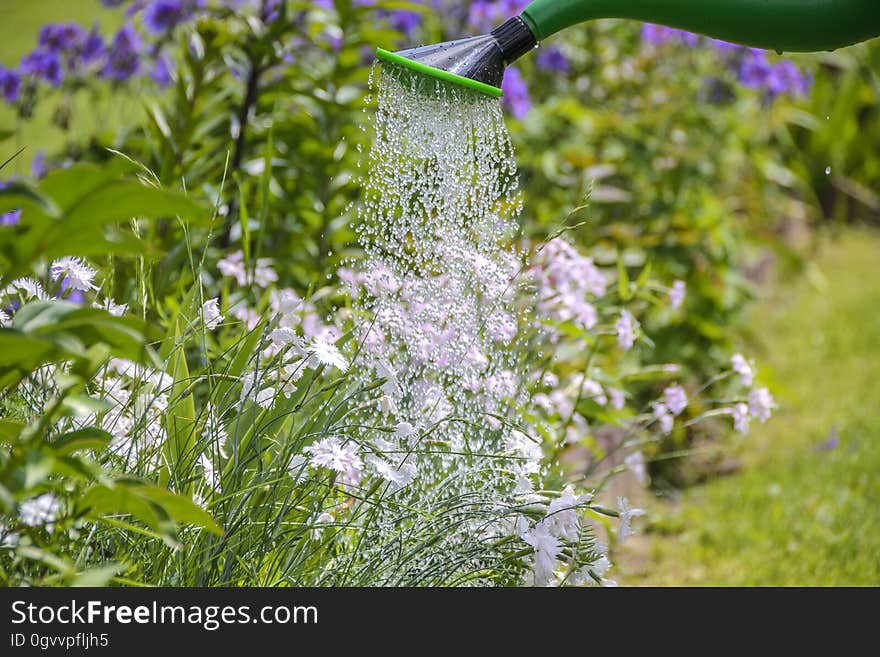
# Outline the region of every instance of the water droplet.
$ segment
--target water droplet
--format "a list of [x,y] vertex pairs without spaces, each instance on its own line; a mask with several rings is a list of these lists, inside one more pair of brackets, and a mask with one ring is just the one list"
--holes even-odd
[[831,166],[827,166],[825,169],[825,173],[826,175],[830,175],[832,171],[832,167]]

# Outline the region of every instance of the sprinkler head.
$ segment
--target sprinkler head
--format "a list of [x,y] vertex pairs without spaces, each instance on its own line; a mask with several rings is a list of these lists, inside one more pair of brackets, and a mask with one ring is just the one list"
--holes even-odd
[[470,88],[498,98],[503,94],[501,88],[505,67],[536,46],[537,40],[522,18],[516,17],[510,19],[489,34],[393,52],[377,48],[377,57],[384,62],[389,62],[418,73]]

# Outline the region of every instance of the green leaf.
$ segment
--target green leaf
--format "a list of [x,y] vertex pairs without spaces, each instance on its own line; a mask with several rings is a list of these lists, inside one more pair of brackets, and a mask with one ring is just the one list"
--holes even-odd
[[103,450],[108,446],[112,439],[112,435],[107,432],[96,427],[89,427],[66,434],[51,444],[52,448],[59,455],[69,455],[77,451],[88,450]]

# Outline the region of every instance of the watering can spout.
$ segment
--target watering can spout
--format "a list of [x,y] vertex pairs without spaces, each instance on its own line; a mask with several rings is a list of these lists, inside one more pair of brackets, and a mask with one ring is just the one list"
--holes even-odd
[[677,0],[535,0],[517,17],[511,18],[489,34],[394,52],[379,49],[376,54],[380,59],[420,73],[468,87],[498,97],[505,67],[532,49],[542,40],[572,25],[599,18],[624,18],[659,24],[698,33],[742,45],[775,50],[808,52],[834,49],[869,39],[880,35],[880,13],[875,0]]

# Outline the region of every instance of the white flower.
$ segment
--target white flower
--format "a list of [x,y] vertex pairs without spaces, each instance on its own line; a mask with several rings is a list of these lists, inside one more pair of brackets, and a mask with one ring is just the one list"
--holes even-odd
[[624,497],[619,497],[617,501],[620,511],[619,517],[620,521],[620,526],[618,532],[619,540],[621,544],[625,543],[626,539],[634,533],[631,526],[632,518],[642,516],[646,513],[643,509],[631,508],[630,509],[628,499]]
[[625,405],[625,399],[624,392],[618,389],[610,388],[608,390],[608,395],[610,399],[612,408],[616,410],[621,410]]
[[22,502],[19,507],[19,518],[23,524],[33,527],[43,525],[48,532],[52,532],[54,527],[54,523],[60,510],[60,502],[50,493],[46,493],[35,498],[28,500]]
[[366,458],[369,464],[374,468],[379,476],[389,482],[391,490],[394,491],[401,489],[413,481],[418,471],[415,465],[404,462],[398,465],[377,456],[372,455]]
[[21,277],[13,280],[7,287],[5,291],[6,295],[13,296],[22,295],[25,300],[48,300],[48,296],[39,281],[29,277]]
[[254,273],[254,281],[256,285],[262,288],[265,288],[278,280],[278,275],[271,266],[272,260],[268,258],[260,258],[257,261]]
[[662,433],[667,434],[672,431],[674,423],[674,416],[669,411],[664,403],[655,402],[653,405],[653,414],[655,418],[659,423]]
[[665,404],[668,410],[675,416],[680,415],[686,408],[688,404],[687,396],[683,388],[677,385],[668,387],[664,390]]
[[310,363],[312,367],[316,367],[318,363],[327,366],[335,367],[344,372],[347,371],[349,365],[345,358],[337,347],[321,339],[315,339],[309,347],[309,352],[311,356]]
[[767,388],[757,388],[750,392],[748,401],[749,411],[751,415],[763,423],[770,418],[772,410],[776,407],[772,396]]
[[574,494],[571,486],[567,486],[559,497],[553,500],[548,506],[546,516],[538,523],[544,526],[551,535],[571,542],[578,539],[581,527],[576,508],[581,501]]
[[305,301],[290,289],[276,290],[271,291],[269,300],[270,306],[275,313],[284,316],[289,316],[304,309]]
[[379,400],[379,406],[381,411],[384,415],[393,414],[397,414],[397,406],[395,402],[392,398],[387,395],[383,395]]
[[305,344],[302,338],[298,335],[294,329],[287,327],[282,327],[273,330],[269,335],[269,338],[276,347],[283,347],[287,345],[291,345],[292,349],[296,355],[303,358],[307,356],[308,352]]
[[235,278],[239,286],[244,286],[247,281],[247,276],[243,260],[243,252],[240,250],[230,254],[219,261],[217,265],[218,270],[225,276]]
[[628,455],[624,461],[625,464],[633,474],[637,480],[642,486],[646,486],[649,482],[644,456],[641,451],[637,451]]
[[0,310],[0,327],[9,327],[11,320],[9,314],[2,310]]
[[734,427],[736,431],[743,435],[749,434],[749,406],[745,403],[736,403],[730,411],[733,417]]
[[363,463],[358,453],[358,446],[354,443],[343,443],[337,436],[331,436],[306,447],[304,451],[312,455],[310,461],[313,467],[325,467],[342,474],[342,485],[346,487],[356,485],[360,482],[363,470]]
[[562,545],[558,539],[550,533],[544,523],[540,523],[531,530],[526,532],[521,535],[522,540],[532,547],[534,551],[533,562],[532,566],[535,586],[547,586],[553,577],[557,558],[562,549]]
[[321,525],[324,525],[335,522],[335,517],[330,513],[325,511],[314,517],[311,522],[312,525],[311,538],[316,541],[320,540],[322,536],[324,527]]
[[228,456],[225,444],[228,438],[226,430],[212,403],[208,402],[206,406],[205,436],[209,439],[211,445],[215,447],[224,457]]
[[237,306],[232,312],[233,316],[245,324],[248,331],[252,331],[258,324],[261,318],[260,314],[243,303]]
[[93,307],[105,310],[110,314],[117,317],[121,317],[126,312],[128,308],[127,304],[118,304],[112,299],[108,297],[101,303],[97,302],[93,303]]
[[581,384],[583,393],[597,403],[604,406],[608,403],[608,399],[601,385],[597,382],[591,379],[584,379]]
[[97,290],[98,288],[92,282],[98,271],[87,265],[81,258],[67,256],[54,261],[50,268],[51,277],[55,281],[66,279],[70,288],[82,291]]
[[620,316],[615,325],[618,345],[624,350],[628,350],[633,346],[635,339],[635,321],[632,315],[626,310],[622,310]]
[[0,522],[0,548],[15,548],[18,544],[20,539],[20,535],[9,530],[7,526]]
[[673,284],[669,291],[670,304],[673,309],[678,309],[682,304],[684,300],[686,292],[686,283],[681,280],[676,280]]
[[540,463],[543,458],[543,451],[540,443],[519,430],[513,430],[507,438],[505,442],[505,446],[508,451],[514,452],[525,460],[520,472],[525,475],[537,473],[540,469]]
[[220,477],[219,472],[215,469],[212,457],[206,453],[202,453],[198,459],[198,463],[202,466],[205,480],[210,488],[216,491],[220,491]]
[[752,386],[754,373],[751,366],[741,354],[737,353],[732,356],[731,360],[733,371],[739,374],[742,385],[748,387]]
[[243,402],[249,399],[264,408],[269,408],[274,402],[276,391],[270,386],[262,387],[263,383],[261,373],[253,372],[248,372],[241,377],[242,387],[240,401]]
[[220,311],[218,298],[214,298],[205,302],[202,307],[202,314],[205,325],[208,330],[214,330],[221,323],[224,318]]
[[410,423],[405,421],[399,423],[396,427],[394,433],[399,438],[407,438],[413,434],[416,430],[414,426]]

